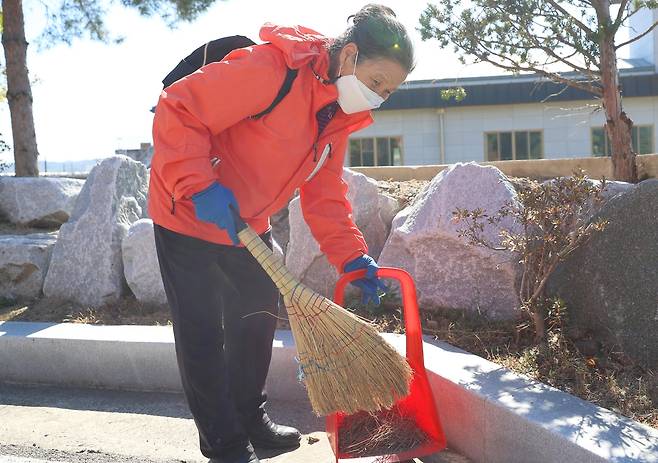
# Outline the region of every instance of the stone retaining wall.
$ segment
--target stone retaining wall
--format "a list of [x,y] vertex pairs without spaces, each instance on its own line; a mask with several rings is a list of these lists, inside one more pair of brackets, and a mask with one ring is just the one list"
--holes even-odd
[[[495,166],[508,176],[515,177],[546,178],[571,175],[575,169],[582,168],[591,178],[599,178],[603,176],[612,179],[612,163],[610,158],[596,157],[587,157],[585,158],[554,159],[504,161],[488,162],[481,162],[477,164]],[[390,180],[403,181],[415,179],[420,180],[431,180],[440,172],[450,166],[445,165],[403,166],[379,167],[353,167],[352,169],[377,180]],[[637,156],[638,174],[640,179],[658,178],[658,154]]]

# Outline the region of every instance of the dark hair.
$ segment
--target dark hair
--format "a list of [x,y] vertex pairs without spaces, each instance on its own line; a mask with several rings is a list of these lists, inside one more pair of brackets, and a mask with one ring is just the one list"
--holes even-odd
[[348,21],[352,18],[352,23],[343,34],[334,40],[329,47],[329,52],[331,60],[330,76],[335,76],[337,72],[339,52],[351,41],[357,45],[359,52],[359,58],[371,59],[376,58],[382,58],[394,60],[402,66],[407,72],[411,72],[415,66],[413,45],[404,26],[400,23],[392,9],[379,4],[368,4],[355,14],[348,17]]

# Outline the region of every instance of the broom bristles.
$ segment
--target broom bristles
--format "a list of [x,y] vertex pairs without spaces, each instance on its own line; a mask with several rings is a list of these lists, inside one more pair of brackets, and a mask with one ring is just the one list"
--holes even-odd
[[306,386],[313,410],[319,415],[327,415],[334,412],[341,412],[351,414],[361,410],[376,411],[392,407],[397,400],[407,395],[412,375],[412,371],[405,358],[382,338],[372,323],[362,319],[302,284],[293,277],[283,263],[265,244],[250,227],[238,233],[241,240],[269,275],[282,293],[298,353],[301,376]]

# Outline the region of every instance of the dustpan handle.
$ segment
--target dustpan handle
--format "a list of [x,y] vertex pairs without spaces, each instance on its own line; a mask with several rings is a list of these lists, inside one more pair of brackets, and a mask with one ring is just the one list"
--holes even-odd
[[[406,356],[413,369],[420,369],[424,368],[424,363],[422,343],[422,332],[418,306],[417,301],[415,284],[410,274],[402,269],[389,267],[380,267],[376,274],[380,278],[389,278],[398,280],[401,286],[402,293],[406,339]],[[355,280],[365,277],[367,269],[362,269],[355,271],[346,273],[342,275],[336,284],[334,294],[334,301],[339,305],[343,306],[344,296],[344,291],[347,284]]]

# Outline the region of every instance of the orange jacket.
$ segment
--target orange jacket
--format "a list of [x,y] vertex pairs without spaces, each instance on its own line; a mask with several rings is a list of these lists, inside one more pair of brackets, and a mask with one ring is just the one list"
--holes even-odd
[[[337,99],[336,85],[321,82],[328,79],[329,57],[324,45],[329,39],[312,30],[300,26],[286,27],[264,24],[259,36],[265,43],[232,51],[223,61],[209,64],[163,90],[156,108],[153,126],[154,153],[151,166],[148,202],[149,215],[154,222],[170,230],[219,244],[232,244],[228,234],[214,225],[196,219],[191,195],[208,187],[215,180],[233,191],[239,204],[241,215],[259,234],[270,228],[269,217],[283,207],[298,187],[304,217],[322,251],[340,272],[345,262],[368,251],[365,241],[352,219],[352,209],[346,197],[347,184],[341,179],[348,134],[371,124],[372,118],[369,111],[348,115],[339,110],[318,139],[316,113],[327,104]],[[290,91],[270,113],[258,119],[249,118],[269,107],[286,77],[286,67],[299,70]],[[220,160],[215,166],[211,160],[216,157]]]

